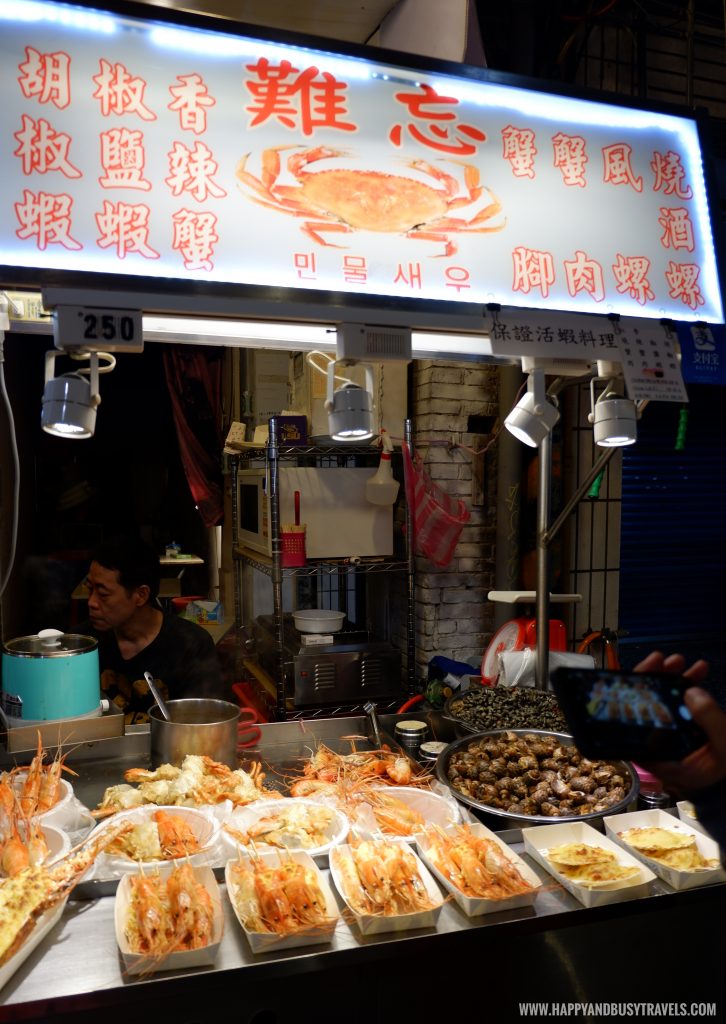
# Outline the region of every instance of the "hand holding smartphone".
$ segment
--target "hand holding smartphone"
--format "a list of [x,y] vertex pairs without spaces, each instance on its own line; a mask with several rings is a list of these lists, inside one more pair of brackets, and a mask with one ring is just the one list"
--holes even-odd
[[576,744],[584,755],[591,758],[620,759],[639,762],[680,760],[707,742],[706,733],[693,721],[684,699],[684,693],[694,683],[683,677],[665,673],[628,673],[616,670],[567,668],[559,667],[551,675],[552,686]]

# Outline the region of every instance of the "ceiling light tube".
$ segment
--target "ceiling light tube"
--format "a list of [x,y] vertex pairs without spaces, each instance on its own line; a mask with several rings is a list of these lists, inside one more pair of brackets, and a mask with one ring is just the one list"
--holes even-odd
[[[143,340],[151,342],[177,342],[180,338],[195,344],[308,351],[314,350],[336,352],[337,325],[292,323],[283,321],[255,321],[143,315]],[[412,354],[419,358],[441,358],[485,360],[510,363],[512,359],[493,356],[489,335],[480,333],[447,334],[427,331],[412,331]]]

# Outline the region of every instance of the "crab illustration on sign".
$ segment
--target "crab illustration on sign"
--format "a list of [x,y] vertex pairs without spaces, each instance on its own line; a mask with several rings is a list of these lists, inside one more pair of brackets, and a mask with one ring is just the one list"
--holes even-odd
[[[354,170],[338,167],[312,171],[308,166],[319,161],[349,156],[347,152],[326,147],[306,148],[287,156],[286,168],[296,183],[292,185],[280,184],[281,152],[299,147],[281,146],[263,150],[259,178],[247,169],[249,152],[238,162],[236,173],[239,183],[250,191],[250,198],[258,204],[302,219],[301,231],[321,246],[343,248],[324,237],[328,233],[348,234],[359,230],[384,233],[398,233],[408,238],[443,243],[445,249],[436,256],[451,256],[459,250],[451,235],[467,233],[489,233],[502,230],[506,223],[499,200],[491,191],[480,183],[479,168],[468,162],[451,160],[463,168],[463,184],[453,175],[421,159],[409,161],[406,165],[433,180],[433,185],[415,178],[372,170]],[[453,211],[476,207],[469,218],[454,216]],[[484,205],[477,205],[484,196]]]

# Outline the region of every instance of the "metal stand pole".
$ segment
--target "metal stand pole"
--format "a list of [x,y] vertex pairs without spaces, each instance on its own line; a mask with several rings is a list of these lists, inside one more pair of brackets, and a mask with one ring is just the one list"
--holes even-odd
[[546,536],[550,515],[551,495],[552,445],[551,433],[548,433],[539,447],[539,477],[538,484],[536,565],[537,573],[536,600],[536,668],[535,680],[536,688],[543,690],[547,689],[549,665],[549,615],[550,603],[549,552]]
[[277,656],[277,676],[276,680],[277,698],[276,717],[283,722],[286,717],[283,616],[281,550],[279,496],[279,470],[277,421],[274,417],[269,420],[269,433],[266,451],[266,460],[270,518],[270,530],[272,554],[272,569],[271,574],[273,593],[274,626]]
[[[238,484],[238,457],[233,455],[230,459],[232,492],[231,496],[232,512],[232,550],[236,551],[238,544],[239,503]],[[235,627],[237,631],[242,627],[242,563],[238,557],[234,563],[235,582],[234,591],[234,605]]]
[[[415,601],[415,563],[413,518],[414,510],[406,506],[407,584],[407,683],[409,696],[414,695],[416,690],[416,670]],[[413,451],[412,434],[412,419],[406,419],[404,425],[404,439],[412,454]]]

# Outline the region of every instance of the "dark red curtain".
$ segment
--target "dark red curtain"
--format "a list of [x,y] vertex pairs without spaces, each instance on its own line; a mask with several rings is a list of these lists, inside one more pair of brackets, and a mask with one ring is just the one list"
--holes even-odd
[[223,515],[223,485],[221,467],[221,455],[223,444],[220,422],[223,351],[213,348],[180,345],[164,347],[164,361],[167,383],[173,409],[176,430],[185,474],[194,500],[205,526],[210,527],[221,522]]

